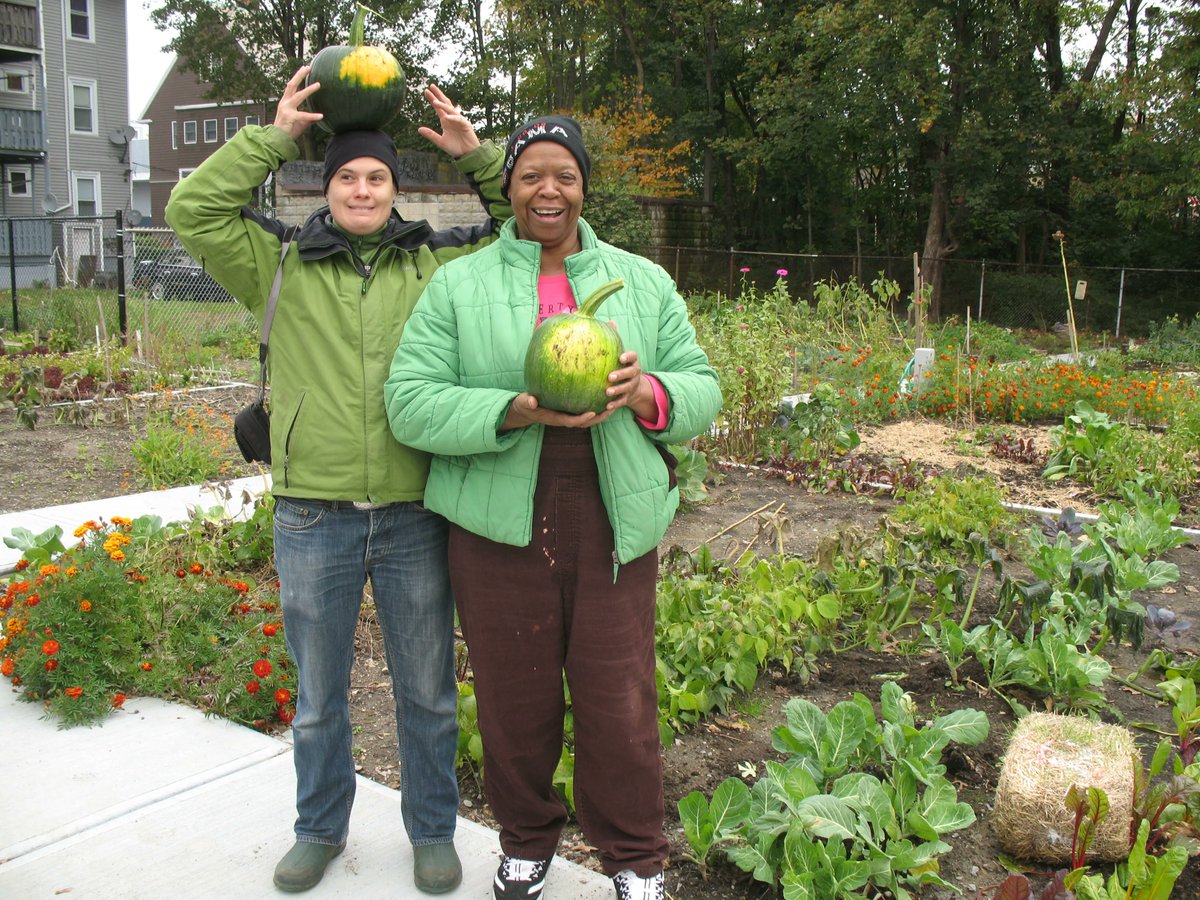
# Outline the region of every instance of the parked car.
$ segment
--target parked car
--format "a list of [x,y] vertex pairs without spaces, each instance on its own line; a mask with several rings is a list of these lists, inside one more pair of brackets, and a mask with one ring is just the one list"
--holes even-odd
[[147,290],[154,299],[184,299],[206,301],[230,301],[234,299],[182,248],[171,248],[159,257],[147,257],[136,261],[134,271],[134,284]]

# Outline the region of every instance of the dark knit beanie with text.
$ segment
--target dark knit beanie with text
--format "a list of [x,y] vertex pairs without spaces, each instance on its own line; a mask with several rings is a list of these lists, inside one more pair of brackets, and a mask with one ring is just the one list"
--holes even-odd
[[537,118],[516,129],[510,137],[506,146],[501,188],[502,195],[507,198],[513,170],[521,153],[532,143],[545,140],[560,144],[570,151],[579,165],[583,183],[583,194],[587,194],[591,162],[585,146],[581,126],[572,118],[561,115],[550,115]]

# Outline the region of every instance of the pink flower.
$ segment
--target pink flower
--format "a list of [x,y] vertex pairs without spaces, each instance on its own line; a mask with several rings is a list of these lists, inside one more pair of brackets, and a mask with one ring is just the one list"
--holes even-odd
[[777,276],[784,277],[788,276],[788,270],[785,268],[781,268],[776,271]]
[[744,266],[739,269],[739,272],[744,273],[748,273],[751,269],[748,267]]

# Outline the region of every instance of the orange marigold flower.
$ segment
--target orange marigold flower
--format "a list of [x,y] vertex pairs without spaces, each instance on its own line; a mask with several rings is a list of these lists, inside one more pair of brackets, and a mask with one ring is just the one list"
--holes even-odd
[[125,555],[123,551],[118,549],[113,551],[109,554],[111,560],[117,562],[121,562],[125,560]]
[[291,692],[285,688],[280,688],[275,692],[274,697],[275,702],[279,705],[285,705],[291,701]]
[[261,687],[260,683],[256,680],[252,680],[246,683],[246,689],[249,694],[256,694],[260,691]]
[[295,715],[294,709],[287,706],[279,708],[277,713],[278,717],[282,722],[290,724],[293,720]]
[[85,600],[80,601],[79,607],[80,611],[86,613],[92,611],[93,605],[90,600]]
[[199,563],[192,563],[189,567],[190,573],[196,575],[203,574],[205,568]]
[[124,527],[128,527],[132,525],[132,520],[121,516],[115,515],[111,517],[112,524]]
[[144,661],[140,663],[140,669],[143,671],[151,671],[153,667],[151,661]]
[[59,566],[52,564],[41,565],[39,570],[40,575],[44,577],[54,575],[59,573]]
[[115,693],[111,702],[112,708],[118,709],[122,707],[127,698],[124,693]]
[[267,659],[260,659],[253,664],[252,669],[255,675],[261,678],[268,676],[272,670],[272,665]]
[[28,568],[30,564],[28,559],[21,559],[14,565],[14,570],[19,572],[24,570]]
[[175,571],[176,578],[185,578],[188,574],[186,570],[180,568]]
[[59,664],[57,659],[52,658],[47,660],[44,664],[44,669],[49,672],[56,670]]
[[0,664],[0,675],[7,677],[11,677],[15,669],[15,662],[12,657],[6,657]]
[[78,574],[78,570],[75,566],[71,566],[66,569],[65,574],[69,577],[73,577]]
[[83,688],[79,686],[73,686],[65,689],[65,695],[73,699],[77,699],[83,694]]
[[270,637],[274,636],[278,633],[279,627],[276,623],[267,623],[262,626],[262,633],[266,636]]
[[25,605],[28,607],[35,607],[42,601],[39,594],[34,593],[28,596],[25,601]]
[[58,653],[60,649],[60,645],[57,640],[49,639],[44,642],[41,649],[42,653],[48,656],[52,656]]

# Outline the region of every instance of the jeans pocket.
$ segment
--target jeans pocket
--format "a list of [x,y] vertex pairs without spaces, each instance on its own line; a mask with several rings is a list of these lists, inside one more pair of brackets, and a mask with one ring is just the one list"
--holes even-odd
[[291,532],[300,532],[314,527],[322,521],[328,512],[327,506],[303,500],[296,500],[285,497],[275,497],[274,520],[276,526]]

